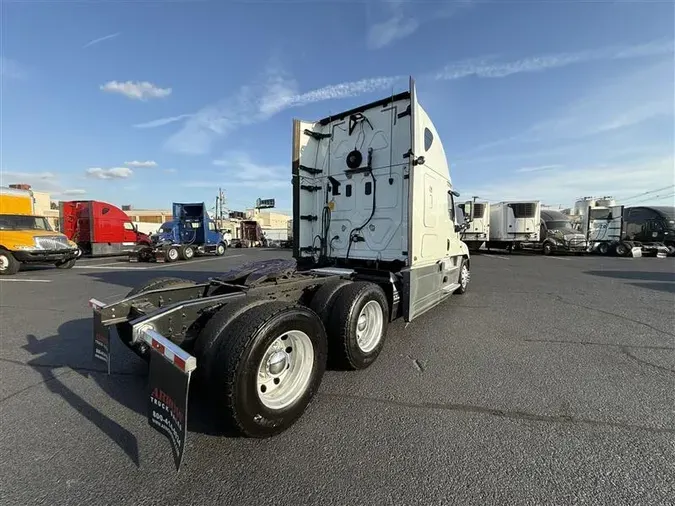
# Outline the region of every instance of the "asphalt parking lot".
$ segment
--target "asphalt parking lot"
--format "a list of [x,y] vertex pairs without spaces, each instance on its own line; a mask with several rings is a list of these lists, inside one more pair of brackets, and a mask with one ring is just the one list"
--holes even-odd
[[185,461],[177,475],[167,440],[149,427],[146,418],[145,365],[115,339],[113,346],[113,374],[108,377],[92,359],[90,297],[110,302],[151,277],[176,276],[202,279],[246,260],[289,256],[288,251],[230,250],[225,258],[204,258],[185,263],[146,266],[110,260],[83,260],[72,270],[32,269],[0,281],[0,503],[4,505],[49,504],[219,504],[427,505],[446,504],[671,504],[675,495],[675,340],[675,260],[491,254],[473,256],[471,288],[408,325],[393,323],[383,352],[373,367],[361,372],[328,372],[309,411],[290,431],[267,441],[231,438],[216,435],[193,401]]

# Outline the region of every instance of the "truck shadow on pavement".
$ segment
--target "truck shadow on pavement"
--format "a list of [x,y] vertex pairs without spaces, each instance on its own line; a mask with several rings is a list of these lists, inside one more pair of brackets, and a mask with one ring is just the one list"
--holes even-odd
[[[66,384],[66,379],[74,374],[93,380],[106,396],[128,409],[143,416],[147,416],[148,389],[147,384],[148,366],[123,345],[111,331],[111,354],[112,358],[111,375],[107,374],[103,363],[93,360],[92,319],[80,319],[67,322],[60,326],[56,335],[40,338],[32,334],[26,335],[27,343],[22,347],[35,357],[24,364],[36,370],[42,377],[42,384],[52,393],[57,395],[73,409],[89,421],[119,446],[135,465],[139,467],[138,443],[135,435],[99,409],[119,412],[104,401],[98,408]],[[191,388],[189,399],[189,412],[188,431],[209,435],[232,436],[226,430],[215,426],[204,402],[194,394],[197,389]],[[97,392],[89,395],[98,397]]]
[[674,294],[675,292],[675,272],[671,271],[633,271],[604,270],[600,271],[587,271],[583,274],[602,277],[633,281],[626,284],[637,287]]

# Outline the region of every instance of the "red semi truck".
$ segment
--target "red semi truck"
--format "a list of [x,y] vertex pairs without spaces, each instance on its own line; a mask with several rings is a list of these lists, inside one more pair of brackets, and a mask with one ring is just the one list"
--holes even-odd
[[150,236],[139,231],[127,214],[117,207],[105,202],[88,200],[90,201],[69,201],[60,203],[60,221],[61,231],[71,240],[77,243],[83,253],[94,256],[122,254],[132,251],[137,244],[151,244]]

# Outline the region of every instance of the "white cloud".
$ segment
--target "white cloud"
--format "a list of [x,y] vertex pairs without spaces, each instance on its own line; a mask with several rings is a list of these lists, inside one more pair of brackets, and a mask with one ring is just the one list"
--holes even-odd
[[[572,169],[564,170],[538,172],[516,176],[510,174],[508,178],[496,178],[483,185],[477,185],[461,193],[475,195],[493,201],[531,199],[544,201],[549,204],[560,204],[564,206],[572,206],[577,198],[586,195],[611,195],[619,199],[647,192],[664,186],[664,181],[672,181],[675,159],[671,157],[641,161],[623,165],[612,165],[578,166]],[[662,205],[669,205],[667,201]]]
[[390,44],[399,39],[405,38],[414,33],[419,28],[420,24],[415,18],[405,16],[401,13],[397,13],[386,20],[372,25],[368,31],[367,44],[369,49],[380,49]]
[[[167,140],[166,146],[169,150],[185,154],[205,154],[209,152],[213,141],[219,137],[226,136],[238,127],[262,122],[285,109],[303,106],[314,102],[358,96],[367,93],[383,90],[390,90],[394,84],[401,81],[403,77],[379,77],[327,86],[304,93],[297,93],[297,83],[283,74],[268,73],[261,82],[241,87],[236,94],[218,103],[206,107],[189,117],[181,129]],[[154,121],[156,127],[165,124],[171,117]]]
[[146,161],[135,161],[125,162],[124,164],[127,166],[134,168],[150,168],[157,167],[158,163],[152,160],[148,160]]
[[544,171],[550,170],[563,167],[562,165],[556,164],[551,165],[547,165],[530,167],[523,167],[515,171],[521,173],[539,172]]
[[526,143],[535,143],[584,138],[610,133],[613,131],[632,126],[657,117],[672,116],[675,110],[675,98],[672,93],[675,86],[672,60],[665,60],[658,63],[630,71],[622,76],[610,78],[603,84],[594,88],[560,109],[559,113],[547,118],[516,134],[480,145],[467,152],[472,153]]
[[215,188],[221,186],[228,189],[237,188],[242,190],[249,189],[266,189],[291,190],[291,176],[289,166],[261,164],[252,160],[248,154],[236,151],[226,153],[220,158],[212,161],[213,165],[219,168],[211,175],[209,179],[189,181],[184,184],[185,187],[194,188]]
[[224,179],[230,181],[226,186],[242,186],[259,187],[264,184],[265,187],[273,186],[276,187],[286,187],[290,188],[291,182],[290,167],[282,165],[266,165],[257,163],[252,160],[248,154],[241,152],[234,151],[226,153],[222,158],[212,161],[213,165],[224,168]]
[[[427,4],[386,0],[374,3],[368,3],[369,10],[373,10],[379,15],[386,13],[382,20],[371,24],[368,30],[366,40],[367,47],[372,50],[381,49],[397,41],[408,37],[415,33],[422,25],[428,22],[451,17],[474,4],[474,0],[458,0]],[[432,5],[431,12],[426,8]]]
[[164,172],[167,173],[177,173],[177,169],[171,168],[167,169],[164,169]]
[[453,80],[471,76],[486,78],[500,78],[524,72],[538,72],[551,69],[564,67],[575,64],[604,60],[631,59],[670,54],[674,51],[673,41],[659,40],[640,45],[617,47],[618,46],[570,53],[562,53],[543,55],[508,61],[496,61],[491,57],[471,59],[451,64],[435,74],[435,78],[439,80]]
[[131,99],[145,101],[151,98],[162,98],[166,97],[172,93],[172,88],[161,88],[147,81],[139,82],[125,81],[127,82],[110,81],[99,87],[102,91],[121,94]]
[[[209,152],[212,144],[217,138],[226,136],[237,128],[261,122],[284,110],[322,101],[352,97],[385,90],[391,92],[394,87],[404,83],[408,76],[382,76],[330,85],[302,93],[298,92],[297,82],[276,68],[268,68],[262,78],[251,84],[243,86],[232,95],[216,103],[207,106],[195,113],[162,118],[134,126],[138,128],[153,128],[176,122],[183,122],[181,129],[167,139],[165,146],[169,150],[185,154],[203,155]],[[475,59],[453,64],[438,72],[427,77],[441,80],[456,79],[473,75],[484,77],[504,77],[515,73],[539,71],[591,60],[635,58],[673,53],[673,42],[655,41],[643,45],[607,48],[596,50],[536,57],[513,61],[496,62],[492,59]],[[648,115],[650,106],[642,105],[642,115]],[[618,124],[612,117],[605,128]]]
[[68,196],[72,196],[83,195],[87,193],[87,191],[83,189],[67,189],[60,192],[57,192],[61,195]]
[[125,167],[118,167],[107,169],[101,168],[95,167],[97,168],[90,168],[86,170],[86,175],[93,178],[105,180],[118,179],[125,179],[133,175],[132,169]]
[[121,33],[122,32],[118,32],[116,33],[110,34],[105,36],[90,40],[90,41],[86,43],[83,47],[83,49],[99,43],[108,40],[118,37]]
[[53,195],[80,195],[85,193],[85,190],[65,188],[58,175],[52,172],[35,172],[11,171],[2,169],[0,172],[0,185],[5,186],[12,184],[29,184],[33,190],[49,193]]
[[180,131],[170,137],[166,143],[166,147],[171,151],[187,154],[204,154],[209,152],[212,142],[218,137],[225,136],[241,125],[247,125],[263,121],[290,105],[297,92],[297,84],[295,80],[288,78],[284,73],[270,67],[258,82],[241,87],[234,95],[214,104],[205,107],[187,119]]
[[4,78],[4,77],[12,79],[21,79],[26,76],[26,72],[24,68],[19,64],[15,61],[11,59],[4,56],[0,55],[0,77]]
[[153,128],[163,126],[179,121],[189,118],[193,115],[189,114],[184,114],[171,117],[163,118],[143,123],[133,125],[134,128]]

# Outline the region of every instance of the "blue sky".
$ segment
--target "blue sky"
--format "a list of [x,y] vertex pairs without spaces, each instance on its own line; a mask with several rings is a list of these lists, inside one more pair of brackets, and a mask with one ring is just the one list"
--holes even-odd
[[214,201],[219,186],[224,187],[230,209],[249,207],[257,197],[277,199],[277,208],[290,210],[291,118],[317,119],[406,88],[408,74],[416,78],[420,100],[439,130],[452,170],[453,183],[464,196],[477,195],[487,199],[542,199],[546,204],[570,206],[577,196],[600,194],[672,206],[674,175],[674,4],[666,2],[560,2],[464,1],[460,2],[306,1],[144,1],[130,2],[1,2],[2,183],[23,182],[53,193],[54,199],[91,198],[143,208],[168,208],[172,201]]

